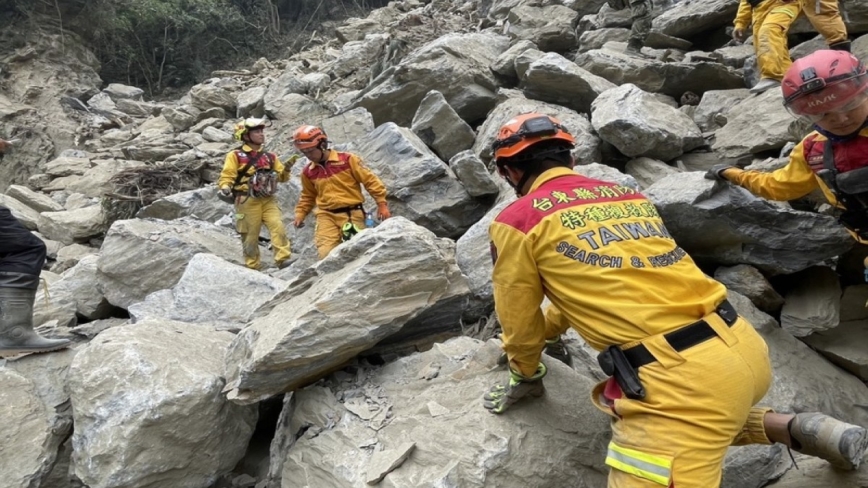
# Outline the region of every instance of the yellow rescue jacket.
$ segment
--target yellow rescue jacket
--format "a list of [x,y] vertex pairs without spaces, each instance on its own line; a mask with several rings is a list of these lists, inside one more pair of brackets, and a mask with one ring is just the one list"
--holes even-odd
[[311,162],[305,167],[301,174],[302,191],[295,212],[296,218],[304,219],[315,206],[322,210],[333,210],[360,205],[365,201],[361,191],[362,184],[378,204],[386,202],[386,189],[381,180],[363,164],[361,159],[353,154],[329,150],[327,161],[322,164]]
[[[289,167],[285,167],[274,153],[267,152],[257,153],[249,145],[244,144],[240,150],[236,149],[228,153],[224,161],[224,165],[217,183],[218,189],[227,186],[233,186],[239,172],[252,160],[256,162],[247,169],[237,185],[231,190],[244,193],[248,191],[248,180],[256,173],[257,169],[261,169],[268,165],[272,165],[272,170],[277,173],[279,182],[285,182],[289,180],[290,176]],[[239,159],[239,152],[243,153]]]
[[611,345],[625,345],[693,323],[712,312],[726,297],[726,287],[704,274],[670,236],[653,204],[635,190],[612,183],[583,177],[566,168],[553,168],[539,176],[528,193],[502,211],[490,226],[491,249],[494,262],[493,283],[496,311],[503,330],[503,346],[513,366],[529,378],[537,368],[545,340],[545,321],[540,305],[545,295],[562,313],[564,318],[594,349],[601,350]]
[[[825,144],[829,143],[829,137],[816,130],[807,135],[792,151],[787,165],[775,171],[768,173],[757,171],[744,171],[732,168],[725,171],[725,177],[730,181],[749,190],[753,194],[767,199],[782,201],[797,199],[806,195],[819,187],[830,204],[839,208],[844,208],[824,181],[816,173],[823,169],[823,156]],[[846,172],[868,166],[868,127],[864,127],[855,137],[843,140],[834,144],[834,163],[839,172]],[[853,234],[854,238],[861,242],[865,241]]]

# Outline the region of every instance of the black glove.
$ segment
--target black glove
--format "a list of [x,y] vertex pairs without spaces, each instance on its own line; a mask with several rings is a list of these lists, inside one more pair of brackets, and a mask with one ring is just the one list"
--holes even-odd
[[730,164],[722,164],[717,164],[712,166],[705,174],[705,179],[724,181],[729,181],[721,174],[726,170],[732,168],[738,168]]

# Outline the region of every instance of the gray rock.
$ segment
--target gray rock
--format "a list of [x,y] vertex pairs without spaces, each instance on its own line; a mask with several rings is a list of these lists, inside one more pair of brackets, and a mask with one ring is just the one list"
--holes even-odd
[[210,222],[214,222],[227,215],[233,213],[233,206],[216,198],[217,189],[215,185],[207,187],[173,194],[155,201],[151,204],[142,208],[136,215],[137,218],[151,218],[165,220],[174,220],[182,217],[189,216]]
[[640,157],[627,162],[625,169],[627,174],[631,175],[638,183],[640,188],[647,188],[657,181],[667,176],[682,172],[677,168],[669,165],[661,161],[650,158]]
[[829,267],[812,267],[801,272],[798,280],[794,280],[796,285],[785,295],[785,302],[781,311],[780,319],[782,328],[796,337],[804,337],[816,332],[822,332],[836,327],[839,323],[840,299],[842,292],[837,274]]
[[262,86],[254,86],[240,93],[237,98],[237,109],[236,116],[240,118],[253,117],[262,117],[264,114],[264,100],[266,93],[266,88]]
[[40,213],[9,195],[4,195],[0,194],[0,205],[8,208],[13,217],[17,219],[23,226],[30,230],[35,230],[38,228],[38,224],[40,217]]
[[428,342],[431,338],[460,328],[460,318],[469,301],[470,291],[455,261],[453,242],[443,239],[401,217],[393,217],[373,229],[365,229],[351,240],[340,245],[326,258],[301,275],[286,292],[278,295],[235,339],[226,360],[228,398],[239,403],[252,403],[277,393],[295,389],[313,382],[361,352],[387,339],[390,344]]
[[481,197],[498,194],[499,189],[485,165],[470,149],[459,153],[449,160],[449,165],[470,195],[474,197]]
[[689,117],[672,107],[660,102],[652,95],[631,84],[627,84],[607,90],[594,101],[591,107],[591,121],[596,131],[604,141],[611,143],[622,153],[630,157],[643,156],[667,161],[705,144],[704,139],[697,126]]
[[727,265],[749,264],[769,274],[792,273],[841,254],[852,246],[852,239],[833,217],[783,208],[751,194],[743,188],[713,182],[704,178],[703,172],[688,172],[665,177],[643,192],[657,208],[668,230],[676,240],[694,259],[707,260]]
[[564,52],[574,49],[577,45],[577,41],[573,26],[579,16],[573,9],[560,5],[554,5],[538,6],[522,5],[510,10],[507,19],[507,34],[515,39],[532,41],[541,51],[554,52]]
[[173,287],[181,277],[187,264],[195,254],[204,252],[214,254],[237,264],[241,264],[237,240],[230,232],[209,223],[187,217],[171,221],[163,221],[152,219],[134,219],[115,222],[107,232],[102,246],[98,263],[98,280],[110,303],[123,308],[143,299],[151,292]]
[[38,226],[41,233],[50,239],[58,241],[68,245],[77,242],[85,242],[94,237],[101,235],[105,230],[105,220],[102,207],[98,205],[94,205],[78,209],[53,212],[42,212],[39,217]]
[[[470,195],[448,166],[442,161],[411,131],[391,123],[387,123],[378,127],[359,142],[358,149],[365,162],[381,179],[388,190],[392,211],[430,230],[439,236],[457,238],[482,216],[486,209]],[[395,164],[396,157],[400,160],[401,164]]]
[[762,274],[756,268],[746,265],[738,265],[729,267],[720,267],[715,270],[714,278],[726,285],[728,289],[738,292],[748,298],[756,307],[765,312],[772,313],[779,311],[784,303],[784,298],[780,296]]
[[429,91],[436,89],[441,92],[462,119],[469,122],[481,119],[494,105],[497,83],[488,67],[508,46],[507,38],[486,33],[470,33],[466,34],[448,34],[414,51],[403,59],[388,76],[381,75],[361,96],[354,105],[364,107],[369,110],[377,124],[391,121],[401,125],[409,125],[419,103]]
[[210,487],[220,475],[230,472],[243,456],[257,419],[257,408],[228,404],[222,393],[222,358],[233,335],[206,327],[167,321],[149,321],[132,326],[111,328],[103,332],[78,353],[69,369],[69,382],[75,422],[73,463],[75,475],[92,488],[165,486],[182,487]]
[[421,101],[412,122],[411,130],[444,161],[448,161],[458,153],[471,147],[475,139],[475,134],[470,126],[459,117],[439,91],[432,90]]
[[527,40],[518,40],[508,49],[498,56],[491,66],[492,71],[503,78],[514,82],[518,82],[518,75],[515,68],[515,61],[518,56],[528,50],[538,50],[538,46],[532,42]]
[[600,94],[611,88],[616,87],[613,83],[582,68],[558,54],[548,53],[532,63],[522,77],[521,87],[526,97],[559,104],[580,112],[588,113],[592,103]]
[[724,157],[737,158],[750,154],[780,148],[788,142],[797,140],[789,132],[796,119],[790,115],[784,107],[780,90],[769,90],[759,95],[748,97],[731,107],[726,115],[728,120],[725,126],[715,132],[715,141],[712,146],[713,150]]
[[693,115],[693,119],[702,131],[714,131],[725,125],[720,123],[720,115],[724,116],[724,122],[728,122],[726,116],[732,108],[750,96],[749,90],[745,88],[741,89],[725,90],[711,90],[704,93]]
[[624,53],[623,44],[609,43],[603,48],[577,54],[575,61],[581,67],[594,74],[605,78],[616,85],[631,83],[646,91],[663,93],[678,99],[687,91],[701,95],[704,91],[743,88],[744,82],[741,73],[732,68],[719,63],[709,61],[685,62],[670,62],[658,60],[645,60]]
[[[294,408],[286,412],[285,435],[292,435],[300,425],[310,426],[307,434],[295,437],[282,456],[282,487],[320,484],[335,487],[362,487],[371,476],[370,466],[380,447],[388,451],[412,441],[416,446],[407,462],[384,477],[381,486],[479,486],[528,487],[605,486],[604,455],[609,436],[609,418],[594,408],[588,398],[593,382],[560,363],[543,359],[548,366],[547,395],[513,405],[506,418],[489,414],[480,404],[480,397],[492,384],[503,381],[505,372],[495,366],[501,349],[496,341],[482,343],[464,336],[436,345],[427,352],[406,357],[382,367],[360,368],[354,376],[335,374],[324,383],[294,393]],[[531,462],[526,456],[532,452],[547,452],[547,463]],[[434,367],[440,372],[434,379],[423,377]],[[346,453],[338,458],[329,453]]]
[[266,274],[231,263],[211,254],[202,253],[193,256],[177,284],[170,289],[157,291],[148,295],[144,301],[131,305],[129,311],[133,324],[152,318],[174,320],[189,323],[215,324],[240,327],[247,323],[258,308],[286,288],[286,283],[282,280],[270,277]]

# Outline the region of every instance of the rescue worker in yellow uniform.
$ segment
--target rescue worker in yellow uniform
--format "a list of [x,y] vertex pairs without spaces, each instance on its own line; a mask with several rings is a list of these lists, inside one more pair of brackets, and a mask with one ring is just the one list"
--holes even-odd
[[264,129],[269,123],[268,119],[248,118],[237,123],[234,129],[234,139],[243,142],[242,146],[228,153],[217,185],[224,198],[229,197],[235,206],[236,229],[241,235],[243,254],[247,268],[258,270],[261,266],[259,239],[262,223],[268,229],[274,254],[274,261],[278,268],[283,268],[291,264],[291,249],[276,196],[278,182],[289,181],[291,164],[285,166],[274,153],[262,151],[265,140]]
[[759,82],[751,89],[751,93],[761,93],[769,89],[780,86],[780,81],[791,63],[787,42],[787,34],[791,25],[799,15],[801,8],[798,0],[740,0],[739,6],[735,20],[732,35],[735,40],[743,42],[747,36],[747,26],[753,24],[753,41],[760,77]]
[[329,149],[327,136],[321,128],[309,125],[299,127],[293,134],[294,146],[301,151],[310,162],[301,173],[302,192],[295,210],[295,228],[301,227],[306,217],[315,206],[317,207],[315,233],[314,237],[319,259],[323,259],[337,246],[365,227],[364,198],[361,191],[362,184],[378,205],[377,215],[380,221],[392,217],[386,200],[386,189],[381,180],[365,166],[359,157],[350,153]]
[[827,44],[831,50],[840,50],[848,52],[851,50],[851,43],[849,40],[847,30],[842,18],[839,7],[839,0],[799,0],[803,12],[818,33],[824,37]]
[[[521,197],[501,212],[490,226],[495,307],[502,327],[503,348],[508,357],[509,382],[496,385],[483,397],[483,406],[498,415],[522,398],[544,395],[543,379],[548,371],[540,359],[547,338],[555,338],[571,326],[599,353],[599,362],[610,378],[595,387],[591,401],[613,418],[613,437],[608,447],[609,488],[706,488],[720,486],[724,457],[729,445],[782,442],[802,453],[819,456],[850,470],[858,466],[868,442],[866,430],[819,413],[781,414],[754,405],[766,394],[772,379],[767,345],[753,327],[726,300],[727,289],[704,274],[673,240],[653,204],[632,188],[577,175],[572,171],[574,139],[557,119],[533,112],[513,118],[502,127],[492,147],[498,171]],[[539,309],[545,296],[553,303],[548,314]]]
[[[785,106],[795,116],[805,118],[814,124],[814,129],[792,151],[787,165],[773,172],[745,171],[731,165],[716,165],[707,173],[707,177],[729,181],[747,189],[758,196],[774,200],[792,200],[805,196],[819,187],[829,203],[839,209],[839,221],[863,244],[868,243],[868,76],[865,65],[853,55],[844,51],[820,50],[796,61],[787,72],[782,85]],[[845,269],[857,268],[868,253],[868,247],[860,246],[841,258],[846,261],[859,261],[851,265],[838,267]]]

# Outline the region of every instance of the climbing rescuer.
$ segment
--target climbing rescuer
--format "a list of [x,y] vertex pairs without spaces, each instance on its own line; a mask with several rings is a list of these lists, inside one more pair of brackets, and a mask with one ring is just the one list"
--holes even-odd
[[761,93],[769,89],[780,86],[780,81],[791,62],[787,44],[787,34],[791,25],[800,14],[801,8],[798,0],[740,0],[732,36],[736,41],[743,42],[747,36],[747,26],[753,24],[753,43],[760,75],[760,80],[750,91],[754,93]]
[[294,227],[302,227],[307,214],[316,206],[315,243],[319,259],[323,259],[337,246],[365,228],[364,198],[361,191],[362,184],[378,205],[378,219],[384,220],[392,216],[386,201],[386,189],[381,180],[363,164],[362,160],[355,154],[330,149],[327,136],[321,128],[309,124],[297,128],[293,135],[293,144],[310,162],[301,172],[302,192],[295,210]]
[[281,269],[291,264],[290,244],[281,217],[281,212],[275,195],[278,182],[287,182],[290,177],[290,169],[295,159],[290,160],[286,166],[280,162],[274,153],[262,151],[265,141],[264,128],[271,125],[269,120],[260,118],[248,118],[238,122],[233,130],[235,139],[242,142],[242,146],[229,152],[226,156],[223,169],[218,180],[218,186],[221,198],[234,203],[235,207],[236,228],[241,236],[243,254],[246,266],[256,270],[260,269],[259,235],[263,222],[269,232],[274,253],[275,264]]
[[792,151],[786,166],[770,173],[755,171],[744,171],[731,165],[722,164],[713,166],[706,174],[707,178],[728,181],[745,188],[758,196],[774,200],[792,200],[805,196],[819,187],[829,203],[838,209],[838,220],[861,244],[841,259],[852,262],[852,266],[838,266],[844,269],[859,268],[868,249],[868,204],[868,77],[865,65],[851,53],[837,50],[820,50],[795,61],[785,74],[781,87],[785,106],[792,115],[806,119],[814,124],[814,128]]
[[[653,204],[634,189],[578,175],[572,171],[574,138],[556,118],[529,112],[505,122],[492,146],[497,169],[520,197],[501,212],[490,226],[495,306],[502,328],[503,348],[508,357],[508,383],[496,385],[483,397],[483,406],[498,415],[525,396],[543,396],[546,367],[539,359],[547,341],[571,326],[599,353],[600,366],[611,377],[594,388],[591,401],[614,420],[607,456],[610,488],[719,487],[724,457],[729,445],[781,442],[805,454],[819,456],[847,469],[858,466],[868,442],[866,430],[819,413],[781,414],[754,405],[766,394],[772,379],[768,349],[763,339],[726,299],[727,289],[704,274],[673,240]],[[544,297],[548,297],[558,314],[539,310]]]

